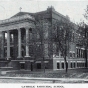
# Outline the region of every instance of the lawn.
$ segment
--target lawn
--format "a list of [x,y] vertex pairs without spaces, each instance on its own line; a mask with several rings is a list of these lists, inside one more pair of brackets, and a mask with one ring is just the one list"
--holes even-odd
[[47,72],[46,70],[44,74],[44,71],[28,71],[24,70],[12,71],[6,73],[8,74],[2,75],[0,76],[14,77],[37,77],[50,78],[86,78],[87,80],[88,76],[88,69],[83,69],[79,68],[81,69],[73,69],[71,70],[70,68],[66,74],[65,70],[49,71],[47,69]]

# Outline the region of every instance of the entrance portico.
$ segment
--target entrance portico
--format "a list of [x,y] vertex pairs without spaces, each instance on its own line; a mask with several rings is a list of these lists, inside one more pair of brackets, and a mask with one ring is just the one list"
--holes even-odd
[[[15,53],[14,54],[16,53],[17,54],[16,56],[18,57],[14,57],[14,58],[18,60],[28,57],[30,57],[29,52],[29,44],[28,46],[29,38],[29,33],[30,35],[29,29],[32,28],[34,29],[35,25],[34,26],[35,19],[31,16],[27,14],[25,15],[11,18],[7,20],[5,20],[2,22],[0,22],[0,30],[2,38],[2,53],[1,51],[2,55],[1,53],[1,58],[6,58],[8,61],[11,57],[12,59],[11,55],[11,51],[12,53],[11,48],[12,47],[14,48],[12,48]],[[25,53],[25,56],[22,56],[22,44],[25,48],[25,52],[24,50]],[[12,37],[13,41],[14,42],[11,42],[11,32],[13,35],[13,39]],[[7,52],[5,57],[5,48],[6,46],[6,50]],[[23,31],[21,30],[24,30],[24,33],[22,33]],[[23,40],[24,38],[24,42]]]

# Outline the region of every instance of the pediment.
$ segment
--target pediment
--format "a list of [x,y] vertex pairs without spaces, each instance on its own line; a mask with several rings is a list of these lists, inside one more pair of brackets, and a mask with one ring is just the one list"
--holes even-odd
[[20,12],[11,17],[12,18],[24,15],[29,14],[27,15],[33,16],[35,14],[32,13],[24,12]]
[[24,14],[23,12],[21,15],[21,12],[8,19],[0,21],[0,25],[8,23],[18,22],[18,21],[27,19],[35,21],[33,20],[35,20],[34,16],[31,15],[27,13]]

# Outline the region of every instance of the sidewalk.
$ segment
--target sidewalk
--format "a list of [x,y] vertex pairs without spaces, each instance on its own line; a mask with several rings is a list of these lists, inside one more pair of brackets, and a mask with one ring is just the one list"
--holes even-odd
[[76,78],[39,78],[29,77],[31,78],[27,77],[0,77],[0,79],[7,79],[20,80],[24,80],[37,81],[48,81],[54,83],[63,82],[61,83],[65,82],[63,83],[70,83],[68,82],[75,83],[88,83],[88,79],[85,79],[79,78],[80,79]]

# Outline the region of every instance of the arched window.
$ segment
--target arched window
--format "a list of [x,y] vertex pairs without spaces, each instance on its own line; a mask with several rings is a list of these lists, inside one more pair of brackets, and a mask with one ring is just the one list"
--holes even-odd
[[32,33],[32,28],[31,29],[30,27],[29,32]]

